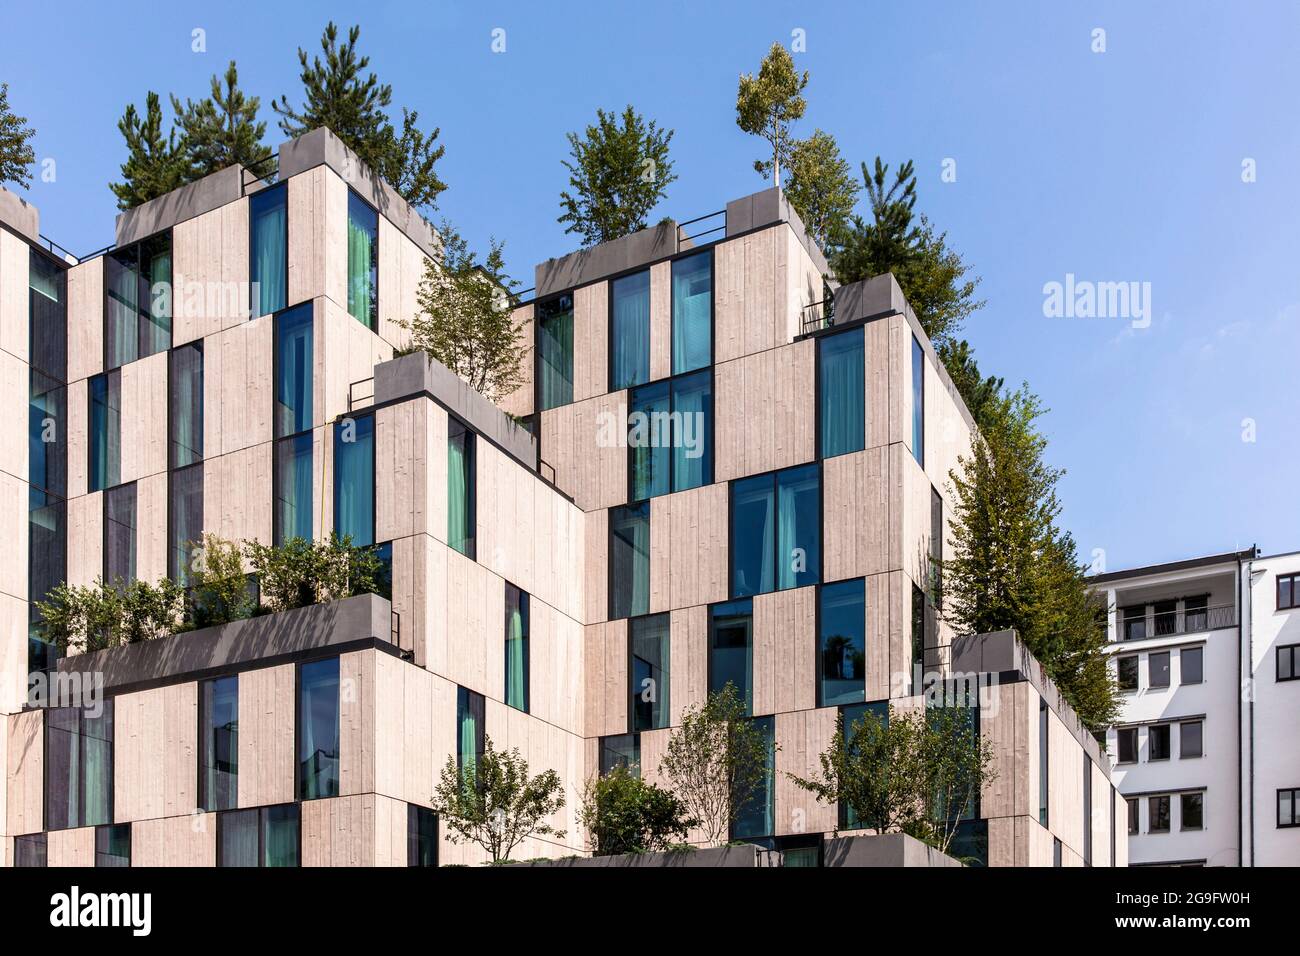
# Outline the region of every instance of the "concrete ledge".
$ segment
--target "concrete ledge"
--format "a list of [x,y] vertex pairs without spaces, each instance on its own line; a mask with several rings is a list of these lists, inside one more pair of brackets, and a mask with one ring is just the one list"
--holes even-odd
[[321,165],[327,166],[341,177],[344,181],[422,249],[427,256],[436,257],[441,244],[434,229],[394,188],[371,170],[330,129],[321,127],[279,146],[279,177],[283,180]]
[[121,246],[149,236],[237,200],[243,195],[243,166],[233,165],[136,207],[118,214],[115,229],[115,244]]
[[698,867],[753,868],[760,866],[759,858],[760,848],[752,845],[707,848],[667,852],[661,852],[529,861],[518,865],[539,867],[578,868],[604,867],[609,868],[687,868]]
[[225,670],[269,659],[371,639],[389,642],[391,635],[391,605],[388,600],[372,593],[323,604],[242,620],[147,641],[61,659],[57,665],[59,674],[102,672],[105,690],[110,692],[193,679],[204,672]]
[[39,214],[37,208],[15,193],[0,186],[0,221],[35,243],[40,243]]
[[843,324],[897,314],[905,314],[909,309],[900,285],[891,272],[839,287],[835,294],[835,324]]
[[678,240],[679,232],[676,221],[666,220],[655,225],[623,237],[541,263],[535,269],[535,298],[541,298],[552,293],[570,289],[677,254],[680,250]]
[[900,833],[888,833],[857,836],[842,836],[827,839],[824,846],[824,867],[911,867],[962,868],[959,861],[908,835]]
[[822,275],[827,276],[830,270],[823,252],[816,242],[807,235],[806,228],[798,214],[780,189],[774,186],[762,191],[728,202],[726,206],[726,236],[731,237],[782,222],[787,223]]
[[374,374],[374,404],[379,406],[426,394],[461,419],[475,431],[494,443],[530,471],[537,471],[537,445],[533,436],[493,403],[477,392],[443,365],[420,350],[377,365]]

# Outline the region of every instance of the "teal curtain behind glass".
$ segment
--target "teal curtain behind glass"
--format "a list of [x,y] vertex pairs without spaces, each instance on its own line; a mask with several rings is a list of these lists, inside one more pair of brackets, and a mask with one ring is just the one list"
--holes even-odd
[[275,532],[276,544],[281,545],[296,537],[310,540],[313,535],[313,490],[312,479],[313,457],[313,438],[310,431],[278,442],[276,447],[278,496],[276,503]]
[[171,343],[172,293],[172,259],[169,240],[164,237],[144,244],[142,248],[143,261],[141,310],[140,357],[158,353],[169,348]]
[[814,464],[785,470],[777,475],[777,588],[782,589],[816,583],[820,577],[821,534],[820,473],[818,466]]
[[335,491],[334,496],[334,530],[341,537],[350,534],[352,545],[367,546],[374,543],[374,416],[369,415],[334,424]]
[[912,347],[912,451],[917,462],[923,467],[925,462],[924,449],[924,360],[923,351],[917,339],[913,335]]
[[457,423],[449,425],[448,452],[448,544],[465,555],[473,557],[474,522],[473,505],[473,434]]
[[705,367],[711,364],[712,341],[713,267],[711,251],[672,261],[672,370],[674,375]]
[[170,355],[171,373],[170,388],[172,393],[171,430],[172,468],[180,468],[194,463],[202,459],[203,419],[203,354],[201,343],[192,343],[174,348]]
[[565,295],[551,301],[537,305],[540,390],[540,404],[542,410],[569,404],[573,401],[573,375],[574,319],[572,295]]
[[528,638],[526,622],[528,596],[512,586],[507,584],[506,609],[506,701],[507,705],[526,712],[529,706],[528,695]]
[[648,270],[613,281],[612,298],[613,317],[612,324],[613,341],[611,348],[612,374],[611,391],[642,384],[649,380],[650,326],[650,278]]
[[255,315],[266,315],[283,309],[286,304],[286,250],[287,238],[286,187],[282,186],[254,194],[250,201],[252,248],[250,268],[250,280],[255,283],[253,301]]
[[712,483],[712,440],[711,431],[713,414],[712,375],[706,371],[673,380],[673,416],[675,433],[673,443],[673,491],[685,490]]
[[348,312],[369,328],[374,329],[377,304],[375,275],[377,236],[377,214],[354,194],[349,191],[347,307]]
[[276,438],[304,431],[311,427],[313,410],[314,339],[313,328],[313,307],[306,303],[276,317]]
[[460,686],[457,696],[457,723],[458,729],[457,754],[460,771],[466,785],[473,785],[477,780],[478,765],[481,757],[480,744],[483,729],[480,725],[483,715],[484,701],[481,696]]
[[99,375],[90,379],[88,385],[90,407],[89,468],[88,483],[90,492],[102,490],[108,486],[109,428],[108,387],[108,375]]
[[821,457],[827,458],[864,449],[865,440],[865,410],[864,387],[865,358],[863,328],[859,328],[819,339],[820,357],[820,385]]
[[94,718],[83,712],[81,724],[81,740],[84,756],[84,817],[79,824],[83,826],[99,825],[111,823],[113,776],[113,701],[107,700],[102,703],[102,712]]
[[106,295],[106,361],[108,369],[116,368],[137,358],[138,336],[137,323],[141,305],[137,246],[122,251],[108,254],[104,259]]
[[643,504],[612,509],[609,516],[611,553],[610,618],[615,619],[630,617],[648,613],[650,573],[650,511],[648,502]]
[[267,867],[295,867],[299,865],[298,849],[300,826],[299,806],[291,804],[268,807],[262,810],[263,846],[262,866]]
[[631,451],[632,485],[632,500],[637,501],[670,492],[671,432],[669,386],[668,382],[658,382],[633,390],[631,397],[631,411],[629,418],[628,440]]
[[301,665],[299,671],[298,734],[299,800],[338,796],[339,722],[339,659],[331,659]]
[[740,597],[773,591],[775,578],[773,563],[776,534],[775,521],[774,479],[771,474],[733,482],[731,525],[732,597]]

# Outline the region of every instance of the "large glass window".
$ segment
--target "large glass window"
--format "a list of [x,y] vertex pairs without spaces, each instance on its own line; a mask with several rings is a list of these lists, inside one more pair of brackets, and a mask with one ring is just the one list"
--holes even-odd
[[275,443],[275,491],[274,544],[281,545],[296,537],[310,540],[313,535],[313,437],[311,431],[279,440]]
[[365,547],[374,543],[375,506],[375,419],[372,414],[352,418],[345,418],[334,425],[334,530],[340,537],[349,536],[353,545]]
[[771,716],[752,718],[753,725],[761,732],[765,744],[763,776],[757,789],[741,802],[731,828],[732,839],[751,839],[770,836],[774,831],[775,787],[775,718]]
[[[840,715],[846,743],[851,743],[857,727],[865,729],[869,720],[874,720],[883,728],[888,726],[889,716],[889,701],[877,701],[869,703],[860,703],[840,707]],[[861,827],[861,821],[851,805],[841,802],[838,806],[839,829],[856,829]]]
[[287,186],[281,185],[254,193],[250,198],[250,252],[251,312],[254,317],[271,314],[285,308],[287,301]]
[[377,274],[378,218],[376,210],[349,189],[348,198],[348,250],[347,311],[364,325],[373,330],[377,327]]
[[47,853],[48,841],[46,832],[15,837],[14,846],[15,857],[13,866],[23,868],[42,868],[47,866]]
[[819,358],[819,433],[821,457],[826,458],[862,450],[865,446],[865,337],[863,328],[859,327],[818,339]]
[[529,711],[529,595],[507,581],[505,589],[505,701],[507,705],[525,712]]
[[1170,758],[1171,750],[1171,724],[1157,724],[1149,727],[1147,732],[1148,742],[1148,761],[1166,760]]
[[609,616],[610,620],[646,614],[649,610],[650,568],[650,504],[645,503],[615,508],[609,510]]
[[109,370],[169,348],[171,340],[172,295],[171,234],[165,233],[109,252],[104,257],[105,308],[104,315],[104,367]]
[[1049,825],[1049,796],[1050,712],[1045,700],[1040,700],[1039,710],[1038,745],[1038,788],[1039,808],[1038,815],[1040,824],[1045,827]]
[[95,867],[129,867],[131,863],[131,825],[127,823],[114,825],[97,827],[95,834]]
[[475,434],[454,418],[449,418],[448,425],[448,544],[471,559],[476,556],[476,497]]
[[437,816],[431,809],[413,804],[408,804],[408,867],[437,867]]
[[601,737],[599,741],[599,772],[602,777],[616,768],[626,769],[633,777],[640,777],[640,734],[626,734]]
[[670,725],[670,617],[667,613],[631,619],[629,627],[631,664],[629,669],[630,683],[630,710],[633,731],[661,729]]
[[924,419],[925,415],[924,402],[925,398],[924,383],[924,356],[922,348],[917,338],[912,336],[912,424],[911,435],[912,451],[917,463],[924,467],[925,463],[925,438]]
[[339,796],[340,715],[339,676],[339,658],[329,659],[301,664],[298,671],[297,743],[298,763],[298,800]]
[[733,482],[731,490],[731,591],[733,598],[816,583],[820,579],[821,524],[820,470],[816,463]]
[[28,673],[49,671],[59,658],[57,645],[46,642],[36,601],[44,600],[50,590],[65,580],[67,544],[66,525],[66,503],[60,500],[29,511],[28,528],[29,551],[28,558],[29,590],[32,600],[29,606]]
[[314,360],[313,309],[310,303],[293,308],[275,317],[275,437],[283,437],[308,430],[312,427],[313,407],[313,366]]
[[857,703],[865,700],[865,583],[863,578],[821,586],[820,595],[818,653],[818,707]]
[[1203,750],[1203,722],[1199,720],[1181,722],[1179,735],[1180,745],[1180,759],[1194,758],[1202,756]]
[[485,700],[482,695],[463,687],[458,687],[457,700],[457,759],[459,771],[463,779],[476,781],[480,762],[485,746]]
[[114,371],[88,379],[89,405],[89,434],[88,491],[98,491],[120,483],[121,443],[121,382],[120,371]]
[[1181,649],[1179,656],[1180,670],[1180,683],[1185,685],[1190,684],[1200,684],[1203,680],[1203,647],[1198,647]]
[[729,684],[733,685],[747,712],[753,712],[753,600],[739,600],[710,606],[708,676],[709,694],[720,692]]
[[633,389],[630,394],[628,432],[630,497],[634,502],[669,493],[671,489],[672,444],[670,382],[665,380]]
[[123,588],[136,577],[136,543],[137,507],[135,482],[107,489],[103,496],[103,580],[116,587]]
[[1138,727],[1122,727],[1117,729],[1118,763],[1135,763],[1138,758]]
[[713,289],[713,258],[711,250],[673,260],[671,268],[672,302],[672,370],[674,375],[706,367],[712,363]]
[[113,699],[105,699],[97,710],[66,707],[47,709],[45,720],[45,822],[47,831],[110,824],[113,816]]
[[170,414],[169,467],[173,469],[185,467],[201,460],[203,456],[203,344],[199,341],[174,348],[169,355],[169,402]]
[[199,753],[200,785],[200,806],[207,811],[234,809],[237,805],[238,785],[238,676],[230,676],[201,682],[199,686],[200,726]]
[[201,461],[185,468],[174,471],[170,474],[168,574],[171,579],[182,584],[187,583],[192,563],[193,550],[201,539],[203,518],[203,464]]
[[1300,788],[1285,788],[1277,790],[1277,828],[1300,826]]
[[1166,795],[1148,797],[1148,832],[1152,833],[1163,832],[1168,832],[1170,828],[1170,796]]
[[1180,830],[1202,830],[1203,826],[1204,792],[1180,794]]
[[1170,655],[1168,651],[1150,653],[1148,657],[1148,669],[1149,687],[1156,688],[1170,687]]
[[610,391],[641,385],[649,380],[650,358],[650,275],[648,269],[614,280],[611,284],[611,320]]
[[222,867],[295,867],[300,865],[300,806],[294,803],[243,810],[226,811],[218,815],[218,853],[217,866]]
[[1122,691],[1133,691],[1138,689],[1139,683],[1139,658],[1136,654],[1117,658],[1117,679],[1118,689]]
[[1123,607],[1123,640],[1139,640],[1146,638],[1146,609],[1144,605]]
[[565,294],[537,305],[539,390],[540,411],[569,404],[573,402],[574,354],[574,310],[572,294]]
[[672,491],[680,491],[711,484],[713,480],[712,454],[713,380],[711,370],[673,379],[671,387],[673,432],[672,453]]
[[712,420],[713,416],[712,373],[708,370],[635,388],[631,393],[628,430],[630,497],[634,501],[701,486],[712,482]]

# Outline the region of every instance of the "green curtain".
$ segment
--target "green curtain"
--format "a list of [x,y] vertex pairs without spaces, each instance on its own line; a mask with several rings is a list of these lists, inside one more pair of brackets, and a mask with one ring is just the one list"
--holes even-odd
[[339,684],[338,657],[302,665],[299,672],[299,696],[298,721],[300,774],[299,779],[299,799],[338,796],[339,718]]
[[637,501],[670,492],[671,436],[664,435],[664,442],[657,441],[657,420],[666,421],[670,411],[669,382],[658,382],[633,390],[628,436],[631,453],[632,481],[632,499]]
[[566,307],[539,305],[540,390],[542,410],[570,404],[573,400],[574,319],[571,301],[565,298]]
[[334,427],[334,528],[339,535],[350,535],[354,546],[367,546],[374,543],[374,416],[368,415],[353,419],[348,427],[338,423]]
[[140,308],[139,293],[140,281],[135,249],[133,247],[125,251],[105,257],[107,328],[106,359],[108,368],[115,368],[134,360],[137,356],[138,336],[137,325]]
[[776,575],[778,590],[816,582],[820,575],[820,536],[819,475],[817,464],[785,470],[777,475],[777,523]]
[[90,717],[83,712],[81,726],[81,741],[84,752],[84,797],[85,817],[79,822],[84,826],[109,824],[113,778],[112,746],[113,742],[113,716],[112,701],[103,701],[103,709],[99,717]]
[[466,445],[468,440],[467,433],[462,431],[459,436],[450,436],[448,442],[448,544],[463,554],[468,554],[469,540],[469,466]]
[[299,865],[298,852],[300,819],[298,806],[293,804],[268,807],[262,810],[263,848],[262,865],[266,867],[294,867]]
[[506,704],[519,710],[528,711],[527,691],[527,636],[524,632],[522,609],[517,604],[508,611],[506,650]]
[[286,303],[286,258],[287,224],[285,188],[281,187],[255,194],[252,200],[252,216],[253,248],[251,278],[257,284],[255,302],[257,316],[271,314],[284,308]]
[[923,467],[925,463],[924,448],[924,361],[923,352],[918,340],[913,335],[912,364],[912,452],[917,462]]
[[373,237],[365,225],[350,217],[348,224],[348,266],[347,311],[365,326],[373,329],[372,303],[374,294],[372,269]]
[[708,366],[711,362],[712,341],[712,254],[707,252],[674,261],[672,265],[672,354],[673,374],[679,374]]
[[[692,489],[712,482],[712,442],[711,438],[712,408],[712,376],[708,371],[676,380],[673,384],[674,438],[672,451],[673,459],[673,491]],[[692,443],[689,448],[686,439],[688,434]]]
[[865,363],[863,330],[859,328],[820,339],[820,387],[821,455],[826,458],[861,450],[865,442],[865,412],[864,381]]
[[148,297],[142,314],[145,332],[141,355],[151,355],[169,348],[171,341],[172,295],[172,258],[169,245],[151,255],[147,263]]
[[276,544],[283,544],[295,537],[311,540],[313,532],[313,516],[312,512],[313,492],[312,481],[313,435],[309,432],[277,442],[278,494],[276,505]]
[[649,272],[645,271],[616,280],[613,284],[612,361],[613,380],[609,388],[616,390],[641,384],[649,380],[650,296]]
[[459,731],[458,752],[461,774],[467,786],[476,783],[479,762],[477,717],[474,708],[470,706],[467,693],[461,688],[460,693],[462,700],[459,709]]

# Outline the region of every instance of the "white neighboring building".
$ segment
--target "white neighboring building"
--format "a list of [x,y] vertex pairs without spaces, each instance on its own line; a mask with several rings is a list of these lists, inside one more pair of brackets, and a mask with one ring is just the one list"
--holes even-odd
[[1245,570],[1248,630],[1244,638],[1243,661],[1248,661],[1253,678],[1250,694],[1243,694],[1243,793],[1242,838],[1244,865],[1300,865],[1300,552],[1253,558]]
[[1130,865],[1242,866],[1241,730],[1242,640],[1238,584],[1255,553],[1253,549],[1094,576],[1089,583],[1107,598],[1109,651],[1124,700],[1121,721],[1107,732],[1107,748],[1115,762],[1114,781],[1128,804]]

